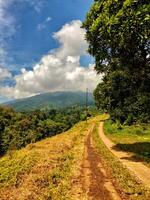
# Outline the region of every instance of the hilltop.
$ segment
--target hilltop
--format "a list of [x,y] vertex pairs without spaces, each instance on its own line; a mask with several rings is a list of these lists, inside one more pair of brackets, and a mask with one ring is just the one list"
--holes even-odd
[[[76,105],[81,106],[85,105],[85,92],[53,92],[51,93],[45,93],[37,95],[32,97],[22,99],[14,100],[6,103],[4,104],[10,106],[13,108],[17,111],[30,111],[38,109],[44,109],[59,108],[63,108],[72,106]],[[88,104],[90,105],[94,105],[94,101],[92,93],[89,93],[88,96]]]

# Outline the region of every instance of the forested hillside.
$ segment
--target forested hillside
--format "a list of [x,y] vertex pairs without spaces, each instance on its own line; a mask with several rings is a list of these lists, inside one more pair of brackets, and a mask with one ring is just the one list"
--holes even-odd
[[65,109],[58,109],[60,110],[54,109],[43,111],[37,110],[32,112],[24,113],[15,112],[12,108],[8,107],[1,106],[0,109],[0,153],[1,155],[5,153],[9,150],[12,150],[19,149],[26,146],[27,144],[36,142],[44,138],[52,136],[67,130],[73,126],[76,123],[82,120],[85,120],[85,115],[84,110],[82,107],[78,107],[76,106]]
[[[63,108],[76,105],[81,106],[85,105],[85,92],[50,92],[52,93],[47,93],[41,94],[31,97],[23,99],[11,101],[5,104],[8,105],[15,109],[17,111],[32,111],[38,109],[42,109],[59,108]],[[94,105],[94,101],[92,93],[89,93],[88,96],[88,104],[90,105]]]

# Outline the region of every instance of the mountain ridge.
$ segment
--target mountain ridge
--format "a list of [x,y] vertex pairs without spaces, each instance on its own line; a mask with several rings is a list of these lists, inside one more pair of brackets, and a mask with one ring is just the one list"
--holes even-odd
[[[30,111],[38,109],[61,108],[63,108],[76,105],[81,106],[85,105],[85,100],[86,96],[85,92],[77,91],[78,92],[67,91],[63,92],[59,91],[55,92],[52,92],[39,94],[31,97],[21,99],[13,100],[2,104],[9,106],[13,108],[17,111]],[[92,93],[88,93],[88,104],[90,105],[94,105],[94,100],[93,95]]]

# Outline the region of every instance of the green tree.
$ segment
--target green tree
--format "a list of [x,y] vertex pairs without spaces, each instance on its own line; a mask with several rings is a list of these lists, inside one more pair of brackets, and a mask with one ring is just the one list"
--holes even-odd
[[86,31],[86,38],[89,43],[89,53],[95,57],[95,70],[99,73],[103,73],[103,82],[98,85],[94,93],[94,94],[98,107],[110,113],[112,119],[116,120],[120,120],[121,123],[139,121],[147,122],[150,118],[150,14],[150,5],[149,0],[96,0],[93,4],[83,24],[83,27]]

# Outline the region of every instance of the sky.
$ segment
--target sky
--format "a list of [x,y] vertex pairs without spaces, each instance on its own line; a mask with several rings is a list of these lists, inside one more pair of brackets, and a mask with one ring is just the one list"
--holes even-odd
[[46,92],[61,91],[84,91],[87,87],[92,91],[100,80],[100,76],[98,76],[94,70],[94,59],[87,54],[88,45],[85,39],[85,30],[81,29],[81,25],[93,1],[91,0],[12,0],[0,0],[0,102],[4,102],[9,100],[27,97]]

